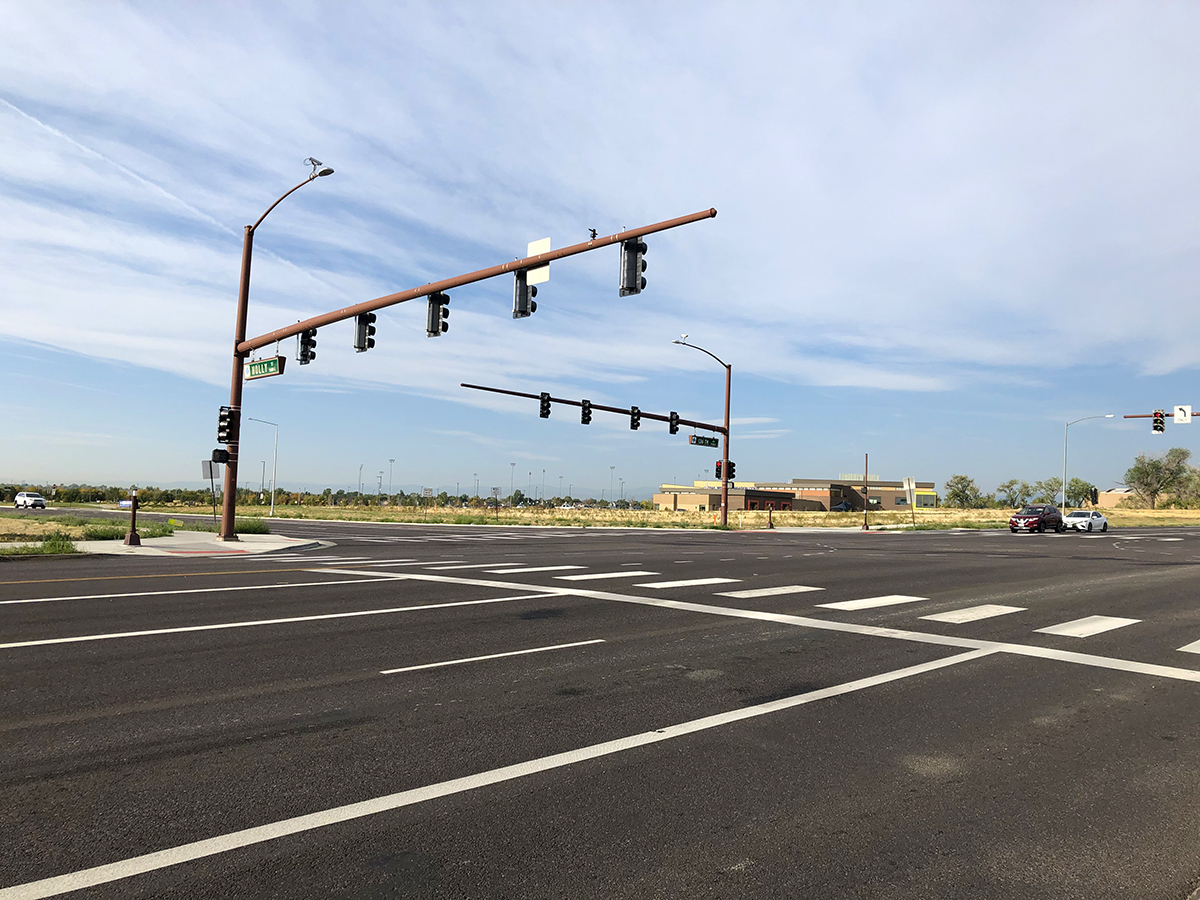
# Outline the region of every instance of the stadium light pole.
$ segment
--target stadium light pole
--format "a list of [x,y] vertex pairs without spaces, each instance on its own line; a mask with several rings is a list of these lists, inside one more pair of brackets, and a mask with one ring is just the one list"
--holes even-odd
[[1071,425],[1092,419],[1105,418],[1113,418],[1115,414],[1106,414],[1085,417],[1065,423],[1064,430],[1063,484],[1062,485],[1062,508],[1067,509],[1067,456],[1068,430]]
[[248,421],[254,421],[265,424],[271,425],[275,430],[272,478],[272,485],[270,511],[269,515],[273,517],[275,510],[276,477],[277,473],[278,428],[278,424],[264,420],[252,417],[248,417]]
[[235,524],[238,459],[240,439],[239,429],[243,388],[243,372],[245,352],[240,353],[237,348],[246,338],[249,287],[254,231],[282,200],[300,188],[320,177],[333,174],[333,169],[310,157],[304,161],[312,165],[312,171],[307,178],[286,192],[270,205],[254,224],[245,226],[237,307],[229,404],[233,412],[234,427],[227,446],[229,457],[225,467],[220,540],[237,541]]
[[723,446],[721,488],[722,492],[721,509],[721,526],[728,526],[728,494],[730,405],[731,375],[732,365],[726,363],[710,351],[686,341],[688,335],[684,334],[680,339],[673,340],[672,343],[696,349],[711,357],[726,369],[724,425],[725,429]]

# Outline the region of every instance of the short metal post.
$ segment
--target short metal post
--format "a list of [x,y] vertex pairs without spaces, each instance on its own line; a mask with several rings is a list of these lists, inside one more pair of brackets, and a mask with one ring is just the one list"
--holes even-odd
[[138,504],[137,491],[132,491],[130,529],[124,540],[124,544],[128,546],[141,546],[141,541],[136,529],[136,515]]

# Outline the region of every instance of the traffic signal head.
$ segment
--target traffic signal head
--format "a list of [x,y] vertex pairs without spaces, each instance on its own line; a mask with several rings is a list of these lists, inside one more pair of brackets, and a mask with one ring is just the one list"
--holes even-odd
[[515,279],[514,284],[513,319],[528,317],[537,311],[537,305],[533,298],[537,296],[537,287],[527,284],[527,270],[519,270],[514,273]]
[[736,470],[736,466],[734,461],[730,460],[728,466],[728,479],[732,481],[735,477]]
[[638,407],[632,405],[630,413],[630,430],[638,430],[640,426],[641,413]]
[[1157,434],[1165,433],[1165,411],[1161,409],[1157,409],[1153,411],[1152,429],[1152,433]]
[[590,426],[592,418],[592,405],[590,400],[585,399],[581,401],[581,424]]
[[678,433],[679,427],[679,414],[674,411],[669,412],[669,433],[673,435]]
[[646,286],[646,279],[643,274],[647,266],[643,257],[647,250],[647,244],[639,238],[631,238],[622,242],[621,249],[619,295],[623,297],[640,293]]
[[539,416],[542,418],[548,418],[551,413],[551,395],[547,392],[541,392],[540,397],[540,407]]
[[356,315],[354,346],[355,352],[364,352],[374,347],[375,343],[374,335],[377,331],[374,323],[378,320],[376,314],[371,312]]
[[447,320],[450,312],[448,308],[450,296],[442,292],[438,292],[428,296],[427,321],[426,333],[428,337],[437,337],[446,332],[449,326]]
[[224,464],[228,463],[230,455],[228,450],[217,448],[212,453],[211,460],[213,463]]
[[722,460],[717,460],[715,467],[715,472],[716,480],[722,480]]
[[298,360],[301,365],[306,365],[316,358],[315,347],[316,349],[316,329],[311,329],[300,333],[299,337]]
[[236,441],[236,425],[234,412],[232,408],[227,406],[221,406],[219,412],[217,435],[217,440],[221,443],[228,443]]

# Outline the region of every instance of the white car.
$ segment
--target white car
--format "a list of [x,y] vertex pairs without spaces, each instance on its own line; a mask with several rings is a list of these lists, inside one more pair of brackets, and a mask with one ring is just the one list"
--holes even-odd
[[14,503],[14,508],[46,508],[46,501],[41,495],[35,492],[19,492],[16,496]]
[[1104,515],[1095,510],[1076,510],[1068,513],[1064,518],[1064,523],[1068,529],[1086,532],[1099,531],[1105,533],[1108,529],[1108,520]]

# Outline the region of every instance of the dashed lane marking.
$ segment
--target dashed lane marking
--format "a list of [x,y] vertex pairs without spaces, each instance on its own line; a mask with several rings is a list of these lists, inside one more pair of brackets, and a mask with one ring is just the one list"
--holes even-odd
[[713,577],[711,578],[702,578],[679,580],[660,582],[640,583],[634,586],[655,589],[664,589],[727,583],[736,583],[742,579]]
[[986,604],[919,617],[920,619],[955,624],[960,624],[972,622],[988,618],[1024,611],[1024,608],[992,604]]
[[887,595],[883,596],[845,601],[841,601],[822,604],[817,603],[818,607],[850,611],[859,610],[924,601],[929,598],[904,595]]
[[1141,620],[1135,619],[1095,615],[1052,626],[1034,630],[1040,633],[1062,636],[1068,636],[1081,638],[1087,637],[1140,622]]
[[577,581],[654,576],[661,574],[653,571],[633,570],[627,570],[623,571],[598,573],[590,573],[559,576],[555,576],[556,580]]
[[390,580],[387,578],[376,577],[349,580],[304,582],[296,583],[245,585],[192,589],[115,593],[39,598],[16,599],[0,601],[0,605],[7,605],[71,601],[141,597],[266,590],[288,588],[369,583]]
[[388,675],[442,667],[542,652],[592,645],[606,642],[602,639],[591,640],[498,653],[440,662],[417,665],[380,671],[381,675]]
[[825,588],[799,585],[786,585],[773,587],[724,592],[715,592],[714,596],[720,596],[743,599],[790,594],[825,590]]

